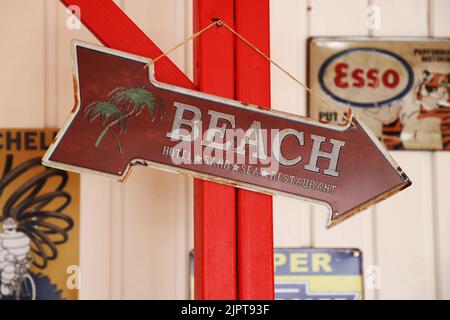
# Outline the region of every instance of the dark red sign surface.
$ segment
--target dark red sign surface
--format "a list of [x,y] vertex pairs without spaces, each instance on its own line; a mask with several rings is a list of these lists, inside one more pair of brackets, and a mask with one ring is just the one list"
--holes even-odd
[[328,205],[330,212],[327,226],[332,226],[372,204],[384,199],[410,185],[410,180],[379,143],[355,117],[346,127],[326,125],[301,116],[260,109],[255,106],[157,82],[154,78],[153,67],[149,59],[93,45],[75,43],[73,47],[74,53],[74,83],[76,102],[69,120],[61,130],[43,160],[45,165],[81,172],[93,172],[123,180],[133,165],[146,165],[171,171],[188,173],[194,176],[262,192],[292,196]]

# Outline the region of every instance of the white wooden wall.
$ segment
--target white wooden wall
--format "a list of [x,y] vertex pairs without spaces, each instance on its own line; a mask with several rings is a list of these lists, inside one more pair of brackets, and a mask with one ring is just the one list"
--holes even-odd
[[[81,286],[80,297],[86,299],[184,299],[188,297],[188,253],[193,246],[192,223],[192,182],[189,178],[137,167],[125,185],[86,175],[81,177]],[[417,299],[450,298],[450,203],[449,198],[450,152],[392,152],[394,156],[413,181],[412,187],[361,215],[328,231],[324,230],[325,212],[323,208],[284,198],[275,198],[274,205],[275,246],[357,247],[363,250],[365,266],[375,265],[380,267],[380,288],[375,290],[366,287],[366,299],[390,299],[394,298]],[[78,39],[98,43],[86,29],[72,30],[66,29],[67,11],[55,0],[0,0],[0,38],[2,43],[0,53],[0,127],[52,127],[62,125],[73,103],[70,52],[70,39]],[[450,36],[450,0],[271,0],[271,56],[303,81],[306,74],[306,40],[308,36],[329,35],[369,35],[366,24],[366,9],[369,4],[379,5],[381,10],[381,28],[370,35]],[[164,50],[192,34],[192,0],[117,0],[117,4]],[[305,93],[276,69],[272,69],[272,105],[276,109],[305,114]],[[192,49],[187,47],[170,55],[179,67],[191,77],[192,73]]]

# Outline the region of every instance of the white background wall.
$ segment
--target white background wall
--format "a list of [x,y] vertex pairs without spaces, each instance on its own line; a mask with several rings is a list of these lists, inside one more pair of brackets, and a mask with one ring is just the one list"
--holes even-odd
[[[144,168],[136,167],[126,184],[114,183],[104,179],[86,175],[81,177],[81,299],[170,299],[184,299],[188,297],[188,253],[193,246],[192,221],[192,182],[190,178]],[[417,299],[450,298],[450,203],[449,198],[450,152],[391,152],[413,181],[412,187],[366,212],[328,231],[324,229],[325,209],[299,201],[280,197],[274,199],[275,246],[357,247],[363,250],[365,267],[378,264],[381,271],[381,288],[377,290],[366,289],[366,299],[389,299],[394,298]],[[86,29],[72,30],[66,28],[67,15],[65,8],[56,0],[0,0],[0,38],[2,43],[0,53],[0,127],[50,127],[61,126],[73,104],[70,51],[70,39],[78,39],[98,43]],[[305,80],[306,37],[322,35],[369,35],[366,24],[366,7],[371,4],[379,5],[381,10],[381,28],[370,35],[450,36],[450,0],[271,0],[271,56],[299,78]],[[164,50],[192,34],[192,0],[117,0],[117,4]],[[306,113],[304,91],[276,70],[272,68],[272,106],[276,109],[302,114]],[[170,56],[185,73],[192,75],[192,51],[189,45]]]

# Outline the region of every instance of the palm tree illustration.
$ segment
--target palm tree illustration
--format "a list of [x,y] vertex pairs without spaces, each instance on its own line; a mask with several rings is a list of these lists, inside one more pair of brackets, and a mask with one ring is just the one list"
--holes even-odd
[[156,119],[157,107],[159,110],[160,118],[164,117],[164,107],[162,101],[159,96],[141,87],[130,88],[122,87],[117,87],[107,95],[107,100],[103,101],[95,101],[89,104],[84,111],[84,114],[91,123],[99,117],[104,127],[93,146],[98,147],[108,130],[114,138],[120,153],[122,154],[123,148],[117,135],[112,128],[117,125],[119,128],[119,134],[125,133],[127,121],[131,116],[139,116],[146,109],[152,121]]

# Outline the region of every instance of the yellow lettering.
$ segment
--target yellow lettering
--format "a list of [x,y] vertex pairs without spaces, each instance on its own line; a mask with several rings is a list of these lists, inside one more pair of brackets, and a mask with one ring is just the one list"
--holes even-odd
[[274,261],[275,271],[278,266],[281,266],[285,264],[287,260],[286,256],[284,254],[280,253],[275,253],[274,256]]
[[307,254],[305,253],[292,253],[290,256],[290,266],[291,272],[308,272],[307,261]]
[[331,269],[330,263],[332,258],[331,258],[330,254],[324,253],[316,253],[312,255],[312,268],[313,272],[320,272],[320,268],[321,269],[325,272],[332,272],[332,267]]

